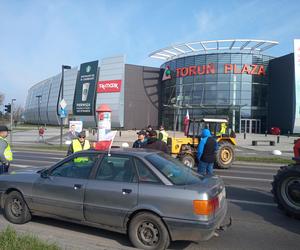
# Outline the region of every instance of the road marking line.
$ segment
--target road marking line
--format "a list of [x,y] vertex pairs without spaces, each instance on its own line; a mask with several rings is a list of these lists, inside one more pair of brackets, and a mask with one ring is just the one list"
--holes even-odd
[[242,200],[230,199],[226,199],[230,202],[235,203],[239,203],[248,204],[255,205],[268,206],[277,207],[277,204],[273,203],[259,202],[254,201]]
[[260,178],[244,177],[228,176],[219,175],[219,177],[226,179],[232,179],[245,180],[256,181],[267,182],[271,182],[274,180],[272,179],[264,179]]
[[14,164],[10,166],[13,167],[24,168],[33,167],[31,166],[18,164]]
[[41,158],[48,159],[52,160],[50,159],[56,160],[60,160],[64,158],[59,157],[61,158],[57,157],[51,157],[43,156],[45,157],[35,156],[37,157],[29,156],[16,156],[18,157],[13,157],[17,160],[26,160],[26,159],[28,160],[36,158]]

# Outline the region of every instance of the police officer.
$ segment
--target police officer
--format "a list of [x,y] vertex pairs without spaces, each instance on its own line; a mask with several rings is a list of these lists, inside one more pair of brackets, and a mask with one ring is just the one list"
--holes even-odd
[[13,159],[13,155],[9,144],[6,140],[6,138],[8,135],[8,131],[10,131],[6,126],[0,125],[0,174],[7,172],[8,172],[9,167],[10,163]]
[[72,142],[70,146],[69,147],[67,155],[78,152],[83,150],[87,150],[91,148],[89,140],[84,139],[86,138],[86,136],[85,131],[81,131],[83,132],[80,132],[77,139],[72,140]]
[[168,134],[165,130],[163,125],[162,124],[159,128],[159,139],[167,144]]

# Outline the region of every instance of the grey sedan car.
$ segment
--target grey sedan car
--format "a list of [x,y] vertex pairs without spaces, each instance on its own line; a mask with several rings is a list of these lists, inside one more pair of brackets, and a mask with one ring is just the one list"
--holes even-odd
[[161,152],[139,149],[113,149],[110,153],[106,152],[89,150],[76,153],[62,160],[50,168],[42,169],[28,169],[24,171],[16,171],[0,176],[0,203],[4,211],[4,215],[11,223],[22,224],[28,222],[33,215],[50,217],[127,234],[135,247],[143,249],[166,249],[170,242],[178,240],[199,241],[210,239],[225,217],[227,210],[224,182],[217,176],[203,177],[185,166],[177,160]]

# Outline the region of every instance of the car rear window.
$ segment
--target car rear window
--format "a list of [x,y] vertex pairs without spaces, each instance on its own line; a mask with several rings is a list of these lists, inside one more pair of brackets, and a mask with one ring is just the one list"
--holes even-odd
[[178,160],[170,156],[163,153],[158,153],[156,154],[152,154],[145,157],[150,163],[170,180],[173,184],[178,185],[188,185],[197,183],[201,181],[202,176],[187,167]]

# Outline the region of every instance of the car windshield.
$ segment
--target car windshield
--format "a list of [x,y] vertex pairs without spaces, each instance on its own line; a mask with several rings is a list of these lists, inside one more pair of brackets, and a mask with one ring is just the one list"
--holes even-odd
[[145,157],[151,164],[168,178],[173,184],[178,185],[186,185],[198,183],[201,179],[202,176],[188,168],[178,160],[170,156],[163,153],[158,153],[156,154],[152,154]]

